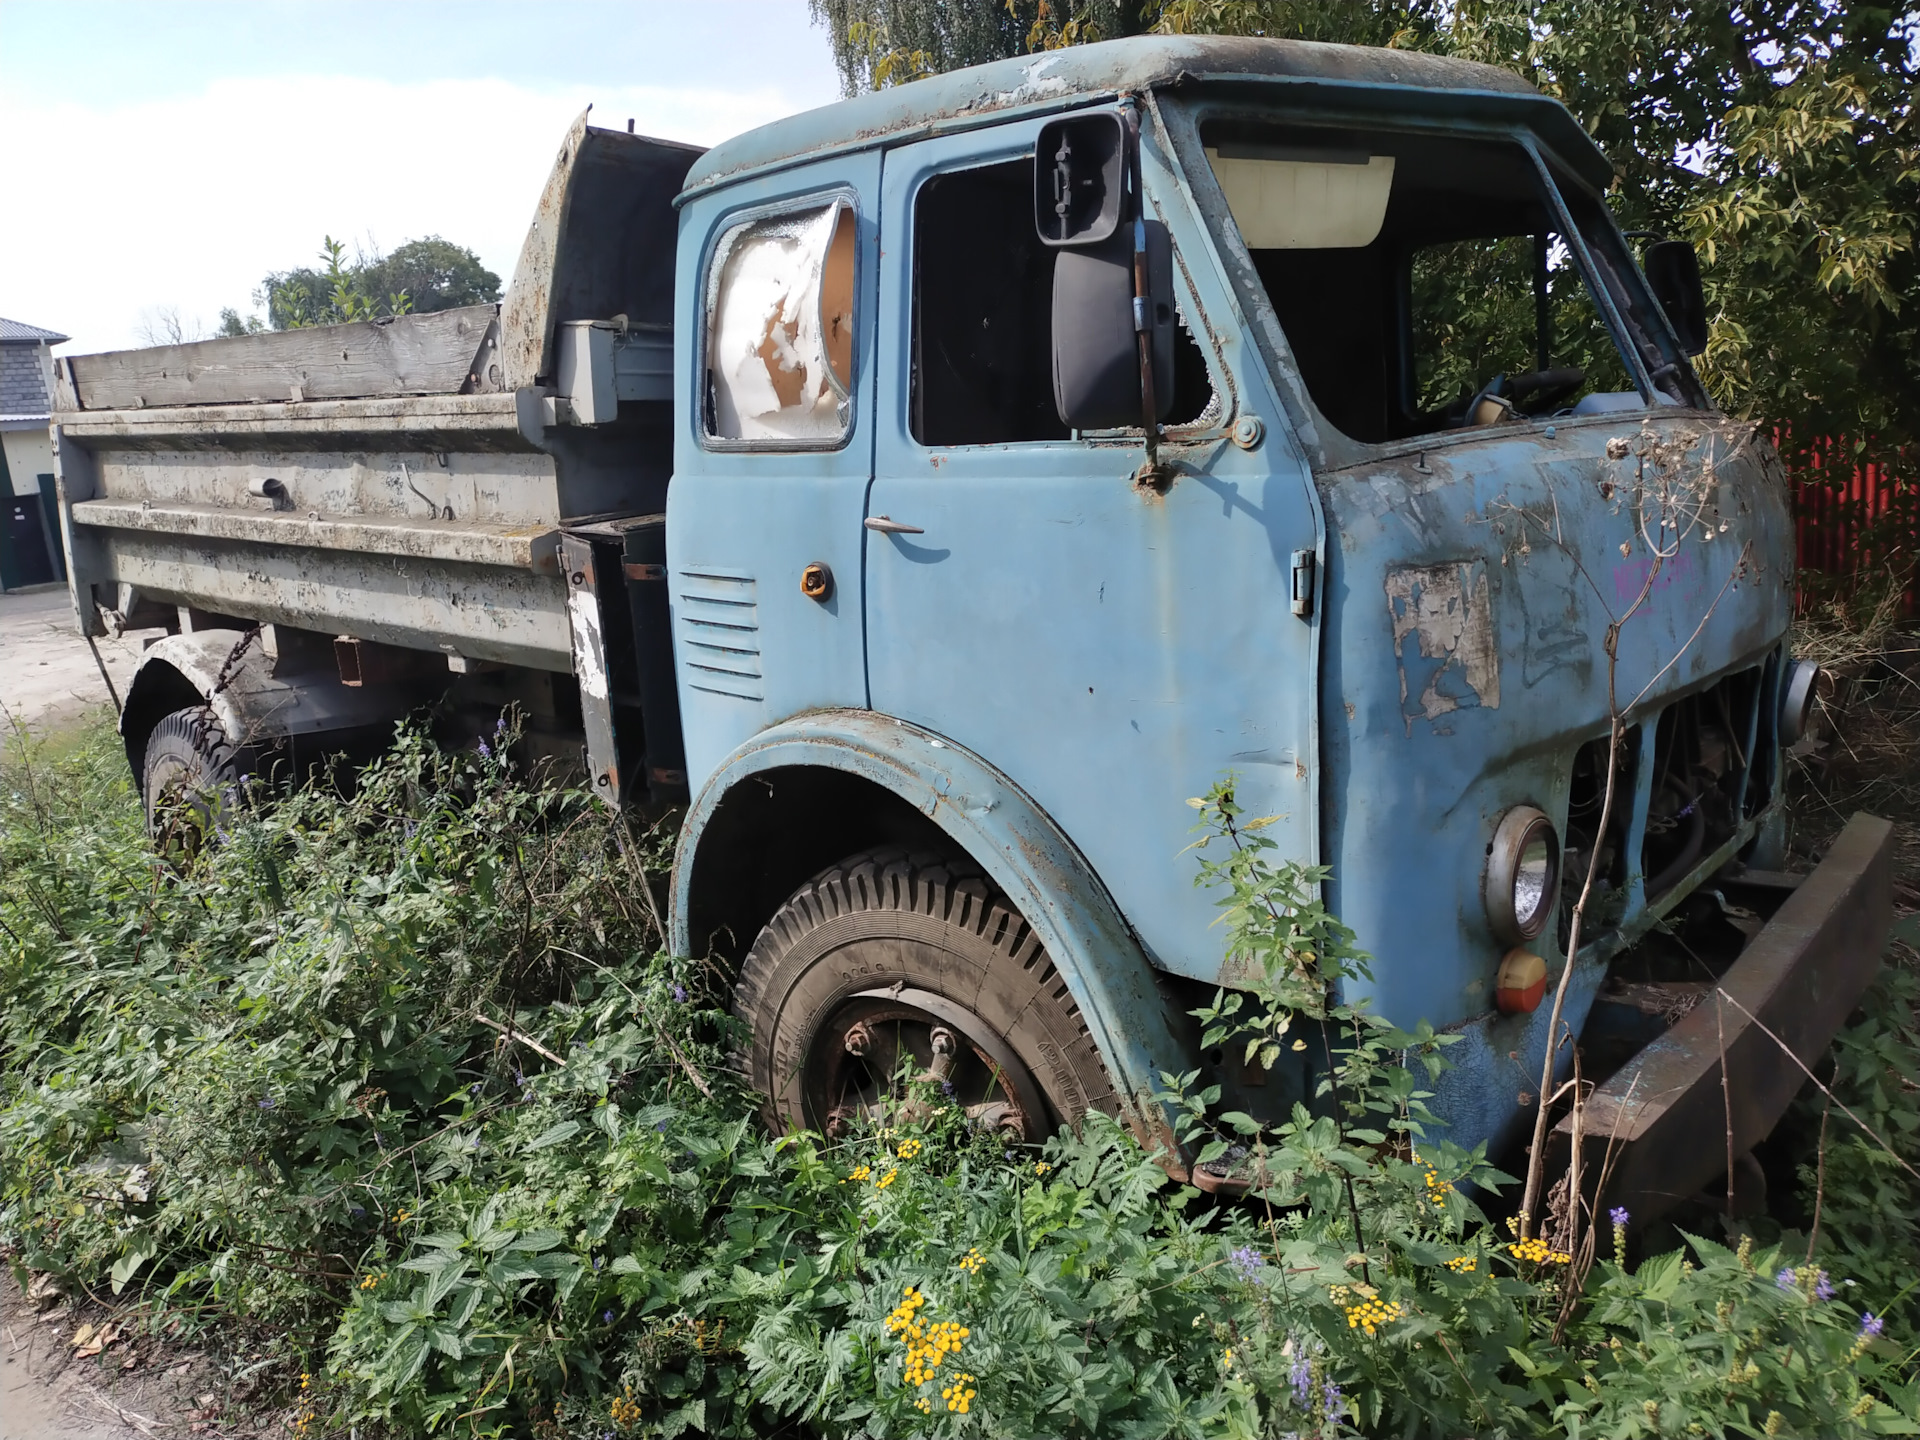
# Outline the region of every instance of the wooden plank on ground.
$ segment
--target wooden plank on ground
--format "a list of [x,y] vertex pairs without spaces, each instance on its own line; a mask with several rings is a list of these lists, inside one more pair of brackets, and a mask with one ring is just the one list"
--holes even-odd
[[70,396],[84,410],[140,409],[161,406],[357,398],[499,389],[498,370],[489,360],[470,384],[474,364],[499,308],[490,304],[377,321],[261,333],[178,345],[62,358],[56,386],[64,406]]

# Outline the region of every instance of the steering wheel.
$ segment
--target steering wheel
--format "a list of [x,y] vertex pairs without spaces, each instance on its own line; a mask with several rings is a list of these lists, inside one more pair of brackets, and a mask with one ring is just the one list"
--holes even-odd
[[1468,400],[1462,410],[1454,413],[1454,425],[1458,428],[1498,423],[1514,417],[1536,415],[1549,410],[1580,387],[1586,381],[1583,369],[1576,366],[1560,366],[1510,376],[1503,372],[1497,375]]

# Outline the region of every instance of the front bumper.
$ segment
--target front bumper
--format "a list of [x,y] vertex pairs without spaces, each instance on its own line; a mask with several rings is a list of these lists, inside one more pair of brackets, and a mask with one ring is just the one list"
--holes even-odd
[[[1625,1206],[1640,1225],[1697,1193],[1771,1132],[1813,1066],[1851,1013],[1878,969],[1891,919],[1892,824],[1862,813],[1851,820],[1818,867],[1802,880],[1719,980],[1686,1014],[1592,1091],[1581,1118],[1581,1169],[1589,1183],[1606,1171],[1604,1191],[1595,1206]],[[1552,1141],[1557,1170],[1564,1169],[1574,1141],[1571,1114],[1557,1125]]]

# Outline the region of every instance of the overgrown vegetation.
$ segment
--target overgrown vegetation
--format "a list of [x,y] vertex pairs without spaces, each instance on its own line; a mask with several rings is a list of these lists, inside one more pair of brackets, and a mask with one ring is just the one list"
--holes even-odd
[[[411,734],[345,798],[315,791],[223,819],[226,838],[180,874],[150,856],[113,737],[103,729],[64,754],[16,747],[0,779],[0,1239],[17,1272],[49,1271],[121,1304],[130,1323],[224,1340],[277,1357],[269,1394],[301,1433],[524,1435],[1160,1435],[1916,1433],[1920,1390],[1912,1372],[1920,1190],[1901,1165],[1830,1117],[1819,1244],[1775,1230],[1686,1238],[1685,1249],[1639,1259],[1630,1217],[1596,1248],[1512,1240],[1469,1196],[1506,1183],[1478,1156],[1450,1146],[1423,1106],[1443,1037],[1399,1033],[1340,1001],[1339,980],[1366,964],[1354,937],[1312,900],[1315,873],[1274,863],[1226,784],[1199,803],[1206,874],[1224,898],[1227,940],[1263,978],[1250,1000],[1221,997],[1207,1021],[1224,1044],[1323,1047],[1337,1083],[1278,1127],[1219,1113],[1195,1074],[1166,1080],[1193,1141],[1257,1174],[1263,1198],[1224,1207],[1173,1181],[1121,1128],[1099,1117],[1030,1151],[974,1134],[939,1099],[845,1140],[763,1135],[723,1060],[734,1037],[723,975],[663,955],[645,871],[658,846],[611,823],[585,796],[538,789],[506,759],[506,733],[471,753],[443,753]],[[1913,1160],[1916,980],[1896,967],[1841,1047],[1837,1095]]]
[[[1861,573],[1848,584],[1817,591],[1798,625],[1794,651],[1822,665],[1831,681],[1821,698],[1822,723],[1796,749],[1794,808],[1803,843],[1809,847],[1835,832],[1857,809],[1920,824],[1920,627],[1899,621],[1903,601],[1914,580],[1912,559]],[[1908,839],[1912,859],[1903,868],[1911,883],[1920,882],[1920,834]],[[1920,894],[1910,890],[1905,899],[1920,905]]]

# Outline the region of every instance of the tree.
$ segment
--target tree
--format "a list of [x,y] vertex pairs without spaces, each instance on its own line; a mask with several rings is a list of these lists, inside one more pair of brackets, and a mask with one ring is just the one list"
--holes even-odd
[[184,317],[176,305],[161,305],[144,308],[136,325],[136,332],[145,346],[175,345],[194,342],[206,338],[200,320]]
[[384,258],[376,256],[359,266],[359,280],[368,292],[375,295],[406,294],[415,313],[427,313],[476,304],[498,302],[502,291],[499,277],[483,266],[475,252],[435,236],[405,242]]
[[1186,0],[1070,5],[1034,0],[812,0],[850,93],[961,65],[1143,30],[1301,38],[1435,51],[1507,67],[1564,102],[1612,159],[1619,174],[1609,200],[1624,228],[1691,238],[1702,257],[1713,325],[1701,373],[1727,410],[1782,429],[1791,444],[1844,435],[1862,459],[1876,459],[1911,477],[1920,442],[1920,259],[1914,230],[1920,211],[1920,8],[1828,0]]
[[816,22],[827,27],[845,93],[851,95],[1013,55],[1137,33],[1149,25],[1161,7],[1152,0],[1091,0],[1078,5],[1059,5],[1050,0],[808,0]]
[[496,302],[500,297],[500,278],[482,265],[476,253],[435,236],[407,242],[388,255],[360,251],[349,262],[344,245],[328,236],[318,257],[321,265],[268,273],[254,293],[255,302],[265,307],[270,328],[278,329],[361,320],[413,312],[431,312],[465,305]]
[[224,338],[260,333],[268,327],[256,313],[242,317],[234,307],[223,307],[220,313],[220,321],[214,335]]

